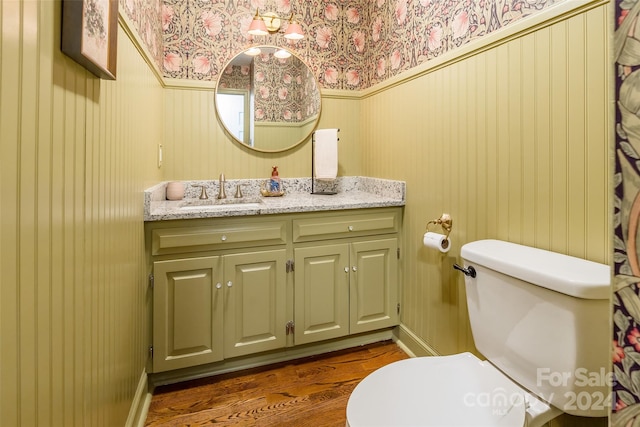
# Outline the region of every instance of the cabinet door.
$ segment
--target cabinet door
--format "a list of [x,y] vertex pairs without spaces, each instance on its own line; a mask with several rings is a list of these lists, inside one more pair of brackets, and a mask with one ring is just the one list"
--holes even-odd
[[227,358],[285,347],[286,343],[286,253],[285,249],[224,255],[224,324],[225,338],[224,357]]
[[219,256],[154,262],[153,329],[153,345],[154,349],[153,372],[158,372],[218,361],[223,358],[222,323],[222,289],[218,287],[221,277],[221,269]]
[[350,329],[351,333],[359,333],[397,325],[399,321],[397,312],[398,292],[397,238],[377,240],[353,243],[351,247],[351,268]]
[[339,244],[294,249],[295,273],[294,279],[295,283],[295,328],[294,339],[296,345],[345,336],[349,333],[349,244]]

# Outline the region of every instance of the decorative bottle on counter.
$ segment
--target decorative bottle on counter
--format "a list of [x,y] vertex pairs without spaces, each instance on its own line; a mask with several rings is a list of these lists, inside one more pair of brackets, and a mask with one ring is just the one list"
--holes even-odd
[[269,183],[269,191],[273,193],[277,193],[281,191],[281,186],[279,174],[278,170],[278,166],[274,166],[271,168],[273,168],[271,176]]

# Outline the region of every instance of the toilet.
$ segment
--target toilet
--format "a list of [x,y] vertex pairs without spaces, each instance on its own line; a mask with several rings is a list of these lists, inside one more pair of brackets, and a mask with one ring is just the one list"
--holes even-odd
[[392,363],[373,372],[358,384],[349,398],[346,414],[348,427],[400,426],[469,427],[477,426],[540,427],[564,412],[577,416],[602,417],[608,414],[610,378],[609,367],[609,322],[610,272],[609,266],[561,254],[498,240],[481,240],[466,244],[460,249],[465,270],[465,284],[469,317],[475,345],[486,361],[471,353],[412,358]]

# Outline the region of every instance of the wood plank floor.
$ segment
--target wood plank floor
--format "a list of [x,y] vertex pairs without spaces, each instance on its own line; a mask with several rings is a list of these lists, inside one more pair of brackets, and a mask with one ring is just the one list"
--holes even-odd
[[345,427],[346,407],[349,396],[356,385],[367,375],[382,366],[409,357],[394,343],[390,341],[356,348],[238,372],[210,377],[157,388],[152,399],[145,426],[197,426],[214,424],[222,426],[286,426]]

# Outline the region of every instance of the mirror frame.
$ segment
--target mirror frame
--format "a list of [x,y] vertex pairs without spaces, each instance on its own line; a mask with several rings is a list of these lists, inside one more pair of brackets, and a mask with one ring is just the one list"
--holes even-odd
[[265,45],[250,46],[233,55],[225,64],[217,78],[214,95],[214,105],[217,120],[222,127],[226,135],[242,147],[251,150],[264,153],[278,153],[294,149],[310,138],[313,133],[316,129],[319,123],[322,111],[322,95],[320,89],[319,82],[316,76],[312,73],[313,80],[315,84],[319,99],[319,105],[317,115],[313,126],[308,133],[299,140],[288,146],[281,149],[263,149],[251,146],[240,140],[230,132],[227,126],[222,119],[219,110],[217,98],[221,80],[224,76],[224,72],[237,56],[242,54],[251,47],[280,49],[284,49],[301,62],[311,72],[311,68],[299,55],[289,48],[265,44]]

